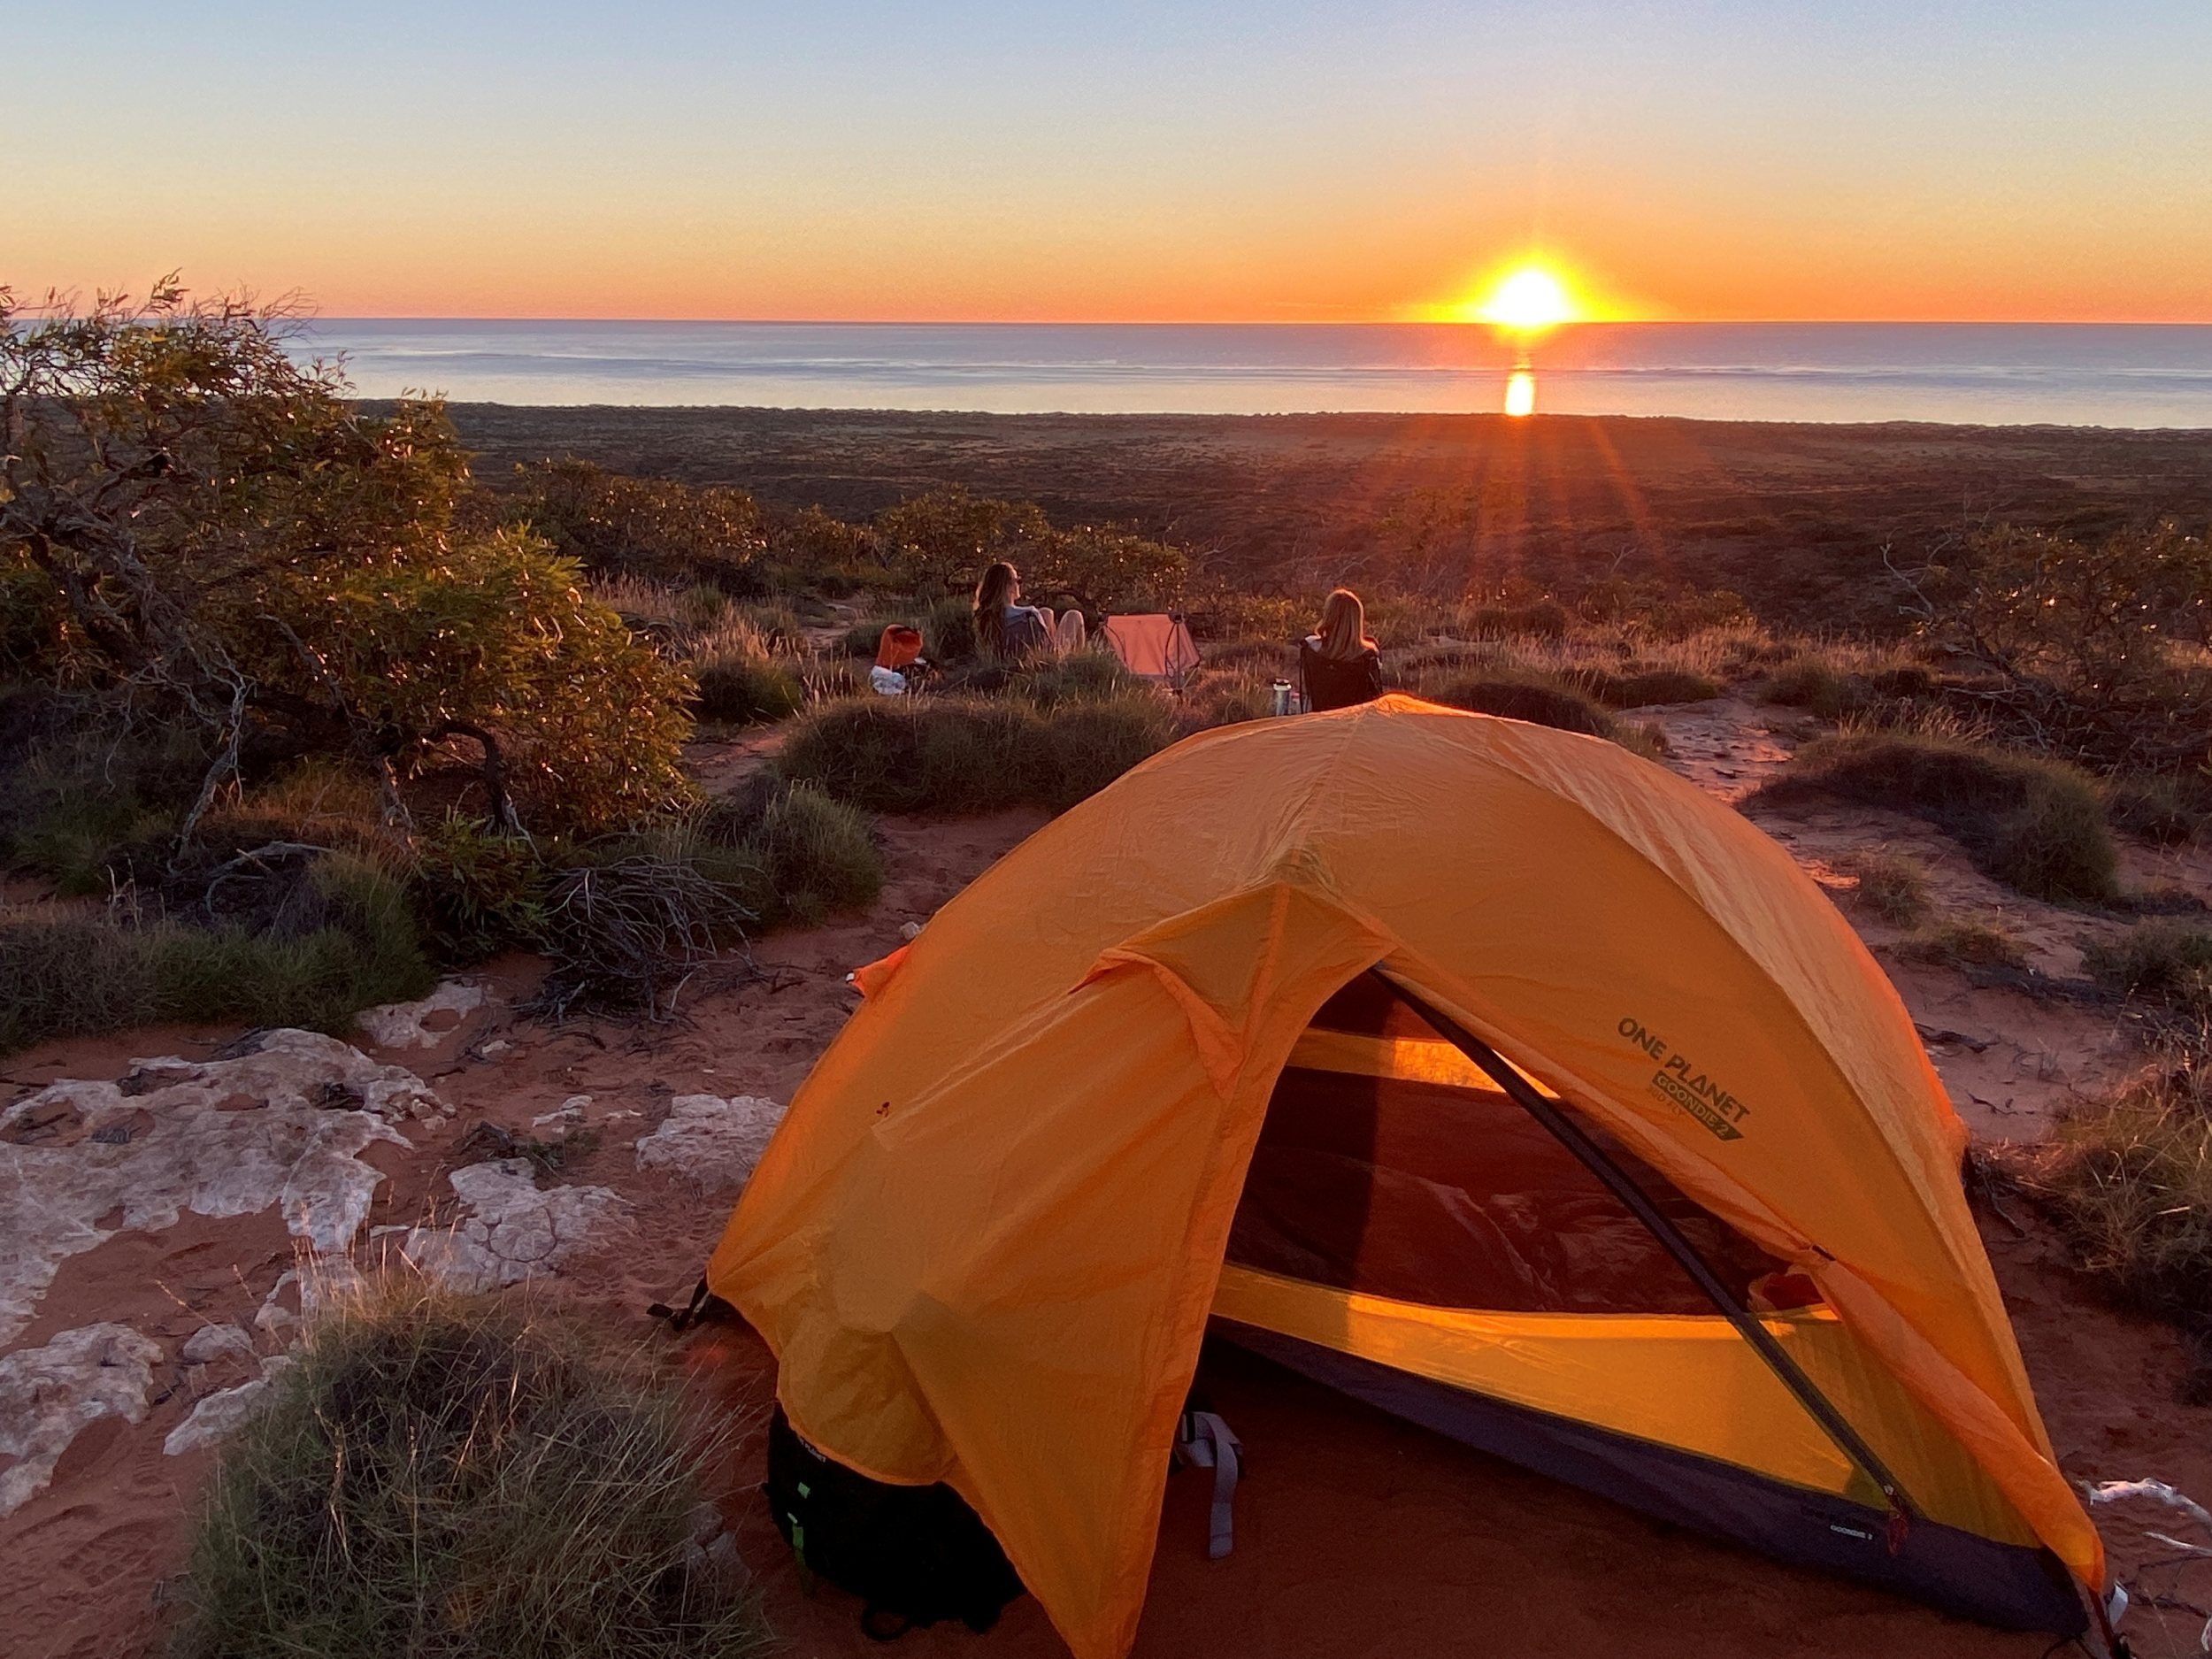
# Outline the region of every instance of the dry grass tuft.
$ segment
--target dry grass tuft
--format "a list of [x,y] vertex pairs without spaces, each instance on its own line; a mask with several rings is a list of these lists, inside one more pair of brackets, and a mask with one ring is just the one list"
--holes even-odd
[[2177,1322],[2191,1339],[2199,1360],[2185,1394],[2195,1404],[2212,1397],[2212,1027],[2200,1026],[2166,1052],[2160,1064],[2110,1101],[2077,1112],[2062,1123],[2053,1146],[2031,1158],[2016,1161],[2013,1174],[2059,1222],[2082,1266],[2123,1303]]
[[462,1298],[405,1282],[357,1301],[317,1325],[266,1406],[230,1443],[198,1521],[172,1651],[181,1659],[754,1659],[772,1641],[757,1604],[693,1538],[710,1454],[688,1437],[677,1397],[638,1361],[510,1299]]
[[1915,933],[1899,947],[1900,954],[1909,959],[1962,968],[1992,968],[2021,971],[2029,967],[2029,956],[2019,940],[1998,925],[1978,918],[1952,918],[1934,924]]
[[1926,864],[1912,855],[1884,848],[1857,853],[1845,861],[1842,868],[1857,879],[1857,899],[1880,918],[1896,926],[1913,928],[1927,920],[1933,902]]
[[2083,772],[2064,764],[1980,745],[1962,738],[1917,732],[1848,732],[1816,741],[1799,752],[1786,772],[1760,787],[1758,796],[1772,801],[1826,797],[1912,812],[1955,838],[1983,872],[2033,897],[2062,902],[2110,903],[2119,897],[2118,861],[2095,785]]

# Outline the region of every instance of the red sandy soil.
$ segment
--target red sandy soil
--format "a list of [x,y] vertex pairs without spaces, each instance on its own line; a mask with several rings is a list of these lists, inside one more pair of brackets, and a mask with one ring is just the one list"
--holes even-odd
[[[1644,1518],[1414,1428],[1232,1350],[1208,1353],[1210,1388],[1248,1448],[1232,1557],[1205,1559],[1205,1475],[1171,1479],[1138,1652],[1141,1655],[1952,1655],[2036,1659],[2051,1640],[1968,1625],[1881,1593],[1791,1569]],[[852,1600],[827,1587],[804,1596],[754,1487],[772,1369],[749,1332],[713,1328],[673,1343],[643,1311],[649,1302],[683,1298],[718,1233],[730,1201],[636,1169],[630,1145],[666,1114],[672,1095],[761,1094],[786,1101],[856,1002],[843,974],[882,953],[1043,820],[1015,814],[956,823],[886,822],[892,884],[867,916],[761,941],[767,981],[701,989],[675,1024],[651,1029],[586,1021],[551,1030],[515,1018],[535,969],[521,961],[493,964],[489,1001],[430,1050],[376,1053],[426,1078],[457,1110],[450,1125],[403,1125],[414,1151],[379,1145],[367,1155],[386,1173],[373,1225],[440,1214],[444,1171],[482,1156],[459,1144],[479,1120],[518,1130],[580,1094],[603,1142],[560,1179],[612,1187],[636,1203],[633,1224],[550,1291],[615,1331],[658,1345],[744,1429],[722,1499],[774,1626],[795,1655],[868,1654]],[[252,1374],[239,1360],[187,1371],[176,1348],[204,1323],[250,1319],[292,1256],[274,1214],[217,1222],[194,1217],[159,1234],[127,1233],[65,1263],[18,1348],[100,1319],[123,1320],[164,1344],[152,1409],[141,1425],[104,1417],[70,1445],[49,1488],[0,1521],[0,1652],[12,1659],[117,1659],[158,1650],[161,1583],[180,1568],[188,1515],[214,1454],[165,1456],[161,1442],[202,1394]],[[2084,1481],[2153,1477],[2212,1498],[2212,1411],[2177,1402],[2187,1362],[2175,1333],[2101,1305],[2064,1265],[2061,1247],[2032,1217],[1983,1213],[1984,1232],[2065,1470]],[[2129,1063],[2108,1017],[1970,987],[1949,969],[1909,968],[1900,986],[1923,1024],[1989,1045],[1936,1044],[1938,1062],[1982,1138],[2034,1138],[2070,1094],[2101,1087]],[[1888,935],[1861,913],[1831,858],[1870,839],[1908,841],[1936,867],[1945,902],[2002,907],[2056,959],[2083,921],[1990,889],[1941,840],[1914,823],[1802,811],[1763,816],[1886,954]],[[232,1031],[167,1030],[43,1047],[6,1063],[6,1083],[120,1076],[134,1055],[209,1055]],[[1715,768],[1770,767],[1788,751],[1755,709],[1669,710],[1683,771],[1728,793]],[[908,1655],[1010,1659],[1064,1654],[1033,1601],[1025,1598],[984,1638],[951,1625],[908,1636]],[[2200,1617],[2149,1609],[2129,1622],[2146,1656],[2194,1653]],[[2111,1528],[2116,1558],[2133,1574],[2147,1550],[2140,1525]],[[2153,1573],[2167,1593],[2207,1605],[2212,1586]],[[2201,869],[2175,874],[2203,891]]]

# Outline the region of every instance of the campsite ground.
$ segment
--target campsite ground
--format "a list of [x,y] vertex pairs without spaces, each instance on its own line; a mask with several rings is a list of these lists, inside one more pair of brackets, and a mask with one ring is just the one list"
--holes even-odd
[[[1212,1390],[1249,1448],[1233,1557],[1207,1562],[1200,1485],[1171,1480],[1139,1650],[1143,1655],[2038,1655],[2049,1640],[1967,1626],[1878,1593],[1791,1570],[1655,1524],[1425,1433],[1231,1352],[1209,1356]],[[373,1144],[360,1156],[385,1177],[367,1218],[373,1227],[460,1215],[447,1174],[486,1159],[480,1123],[525,1136],[569,1107],[598,1141],[540,1184],[602,1194],[588,1233],[533,1245],[560,1263],[544,1292],[642,1341],[664,1341],[644,1307],[683,1295],[718,1233],[732,1190],[640,1170],[634,1147],[686,1095],[788,1097],[855,1002],[844,972],[881,954],[1043,819],[1026,811],[956,821],[884,820],[890,885],[867,913],[762,943],[763,979],[699,987],[669,1026],[530,1024],[513,1012],[536,971],[519,958],[492,964],[480,1007],[426,1021],[428,1047],[370,1051],[425,1079],[454,1111],[400,1125],[406,1145]],[[65,1441],[47,1486],[0,1520],[0,1632],[21,1659],[137,1654],[158,1646],[158,1586],[179,1565],[187,1513],[214,1454],[163,1449],[200,1399],[251,1379],[261,1356],[236,1351],[187,1365],[181,1346],[206,1325],[233,1324],[278,1347],[294,1246],[275,1210],[114,1235],[64,1260],[6,1348],[18,1356],[92,1319],[124,1323],[160,1345],[142,1420],[104,1415]],[[1755,818],[1824,882],[1892,971],[1978,1140],[2033,1140],[2071,1097],[2100,1092],[2135,1059],[2112,1015],[1973,982],[1960,969],[1899,960],[1898,937],[1855,898],[1846,855],[1887,844],[1922,856],[1947,907],[2001,916],[2041,965],[2069,974],[2093,921],[1995,887],[1919,821],[1853,808],[1755,807]],[[2078,1480],[2157,1478],[2199,1494],[2212,1492],[2212,1410],[2177,1402],[2188,1359],[2170,1328],[2117,1313],[2086,1292],[2032,1214],[1977,1207],[2062,1465]],[[764,1349],[745,1332],[709,1331],[676,1350],[701,1396],[729,1407],[744,1436],[729,1458],[724,1506],[777,1628],[798,1655],[858,1654],[870,1648],[841,1594],[803,1595],[753,1491],[771,1378]],[[1734,699],[1661,710],[1678,772],[1732,800],[1784,760],[1809,729],[1801,717]],[[19,1090],[62,1078],[121,1079],[141,1055],[214,1056],[234,1031],[170,1029],[41,1045],[9,1061],[4,1080]],[[2177,1605],[2140,1609],[2131,1624],[2144,1655],[2193,1653],[2212,1582],[2148,1567],[2142,1526],[2112,1529],[2123,1569],[2163,1587]],[[942,1627],[906,1639],[916,1655],[1043,1655],[1061,1651],[1033,1601],[1023,1600],[988,1639]],[[2212,899],[2212,867],[2203,856],[2133,851],[2166,879]],[[699,758],[726,779],[760,762],[760,741],[703,749]],[[39,1379],[0,1374],[0,1402],[19,1417]],[[14,1446],[0,1479],[36,1448]]]

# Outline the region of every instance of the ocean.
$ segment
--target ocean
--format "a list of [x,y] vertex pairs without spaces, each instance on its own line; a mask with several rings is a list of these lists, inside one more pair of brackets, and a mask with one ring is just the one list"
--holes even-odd
[[1486,326],[1448,325],[924,325],[316,319],[297,346],[303,353],[342,353],[357,393],[369,398],[432,390],[457,402],[1094,413],[1481,412],[1502,409],[1517,367],[1537,411],[1830,423],[1881,421],[2212,428],[2212,325],[1809,324],[1595,323],[1559,329],[1522,352]]

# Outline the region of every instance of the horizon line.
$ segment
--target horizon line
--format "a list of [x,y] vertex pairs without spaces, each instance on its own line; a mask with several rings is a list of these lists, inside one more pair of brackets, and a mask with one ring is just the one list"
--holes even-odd
[[[1512,333],[1487,321],[1444,319],[1114,319],[1075,318],[1020,319],[795,317],[661,317],[498,313],[308,313],[294,319],[311,325],[319,322],[415,323],[559,323],[645,326],[952,327],[1281,328],[1447,327]],[[2212,316],[2195,318],[2049,319],[2046,318],[1839,317],[1766,318],[1592,318],[1551,326],[1542,332],[1555,334],[1579,328],[1621,326],[1884,326],[1932,327],[2212,327]]]

